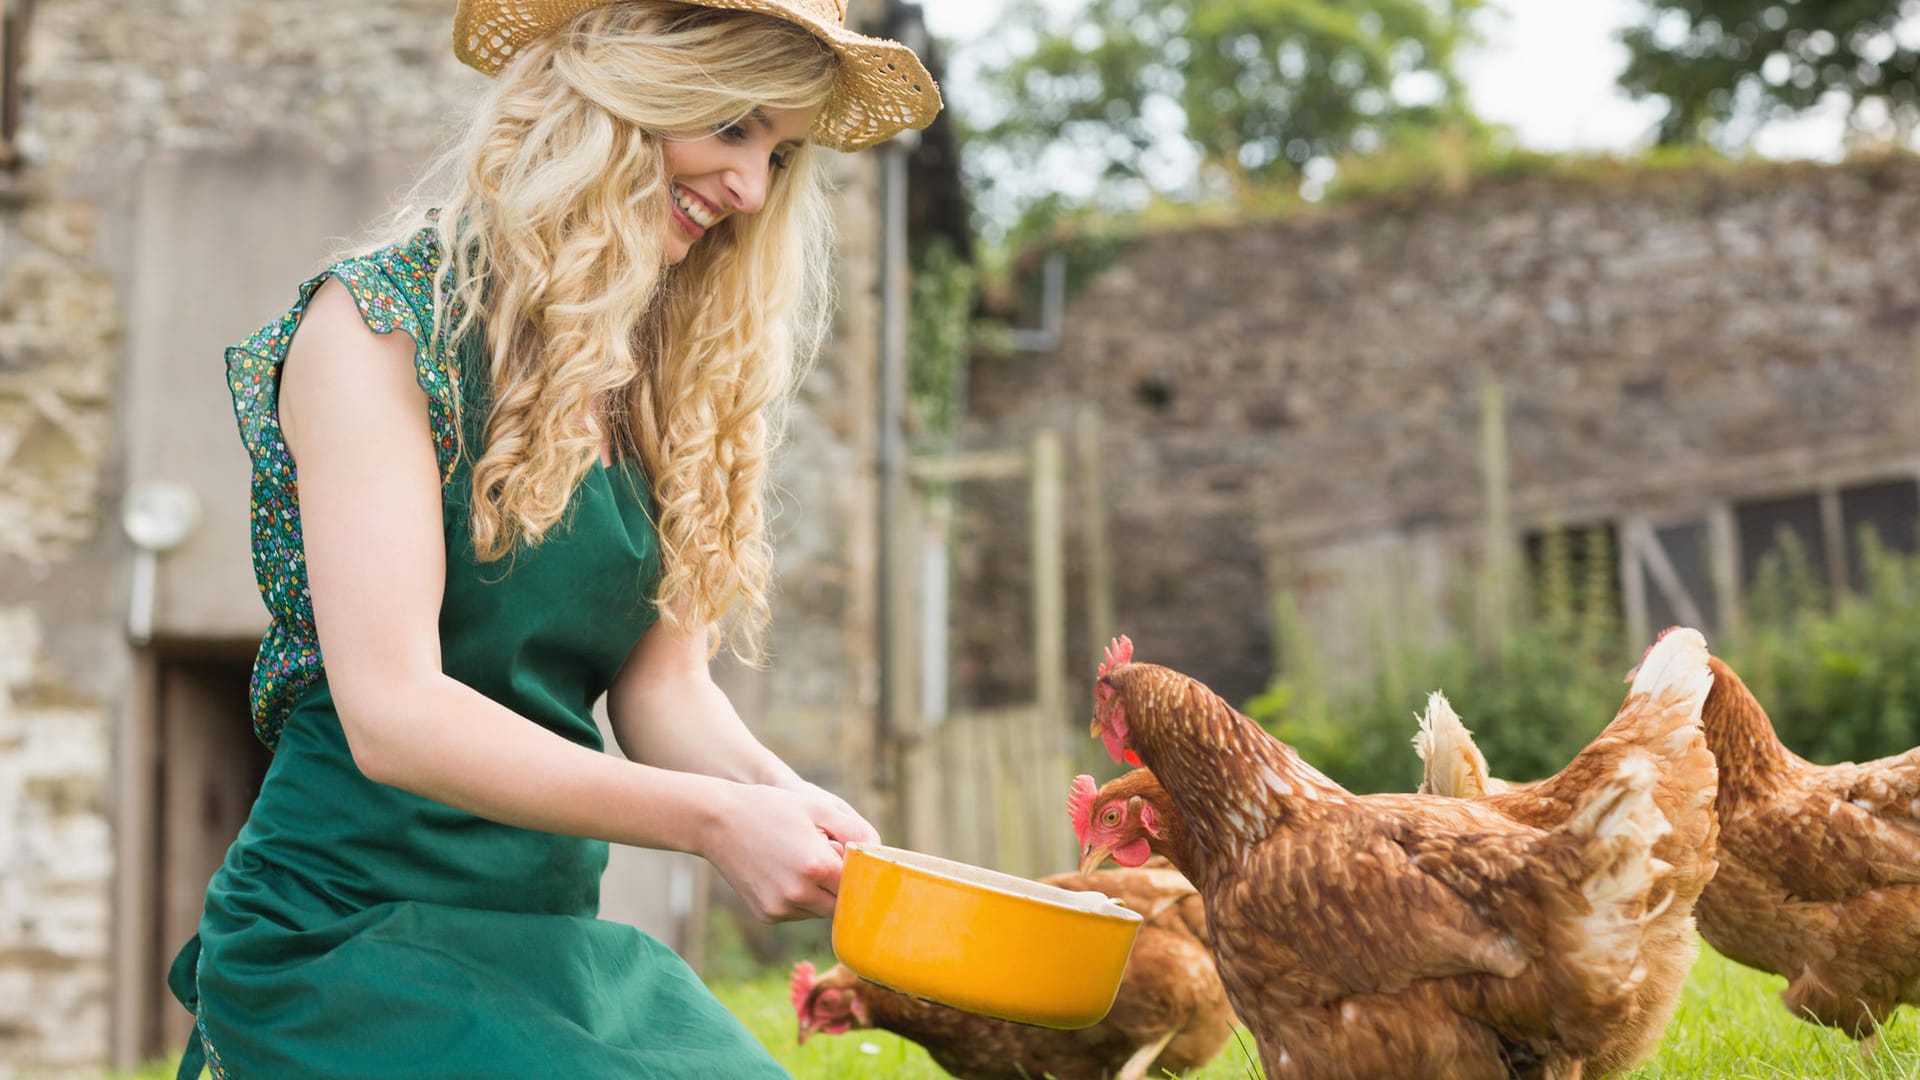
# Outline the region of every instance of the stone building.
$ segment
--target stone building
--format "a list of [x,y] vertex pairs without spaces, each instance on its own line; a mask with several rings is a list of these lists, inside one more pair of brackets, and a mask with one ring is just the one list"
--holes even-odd
[[[451,0],[340,0],[320,5],[228,0],[6,0],[0,191],[0,1076],[93,1073],[110,1061],[125,1065],[185,1039],[184,1014],[164,995],[161,967],[191,930],[206,879],[244,815],[266,762],[249,729],[244,686],[265,617],[247,559],[247,468],[223,385],[221,350],[287,308],[296,284],[378,217],[439,146],[484,82],[450,55]],[[742,714],[799,767],[880,816],[873,766],[876,356],[879,348],[882,153],[836,161],[842,202],[838,335],[808,385],[779,477],[786,492],[772,670],[725,675]],[[623,850],[607,880],[605,909],[684,947],[694,940],[694,893],[705,886],[689,860]],[[898,30],[917,21],[917,7],[888,0],[854,0],[852,23]],[[913,171],[951,169],[951,147],[923,140]],[[168,493],[189,491],[198,512],[172,522]],[[131,531],[149,546],[183,538],[150,558],[128,540]]]
[[[1075,283],[1055,351],[979,357],[971,368],[970,441],[1011,444],[1039,426],[1069,431],[1089,405],[1099,416],[1099,486],[1111,559],[1112,628],[1133,635],[1143,655],[1192,671],[1238,702],[1258,691],[1293,649],[1309,649],[1336,672],[1361,672],[1379,646],[1468,630],[1459,591],[1486,591],[1488,565],[1516,566],[1548,529],[1598,527],[1615,541],[1623,612],[1635,637],[1678,620],[1721,631],[1739,619],[1742,590],[1785,527],[1838,586],[1858,576],[1857,527],[1870,523],[1892,547],[1913,551],[1920,458],[1920,247],[1920,161],[1899,157],[1839,165],[1749,165],[1670,171],[1597,166],[1584,177],[1485,179],[1457,196],[1423,195],[1323,208],[1275,222],[1165,229],[1117,243],[1100,266]],[[955,590],[973,605],[955,628],[956,684],[980,706],[1027,692],[1021,628],[1003,615],[1028,586],[1023,550],[1000,526],[1019,508],[985,499],[962,519]],[[1277,640],[1276,598],[1299,612],[1297,640]]]

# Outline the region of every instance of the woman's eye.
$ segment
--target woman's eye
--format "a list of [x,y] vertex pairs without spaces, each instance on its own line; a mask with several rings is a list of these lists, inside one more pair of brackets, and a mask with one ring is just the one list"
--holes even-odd
[[744,141],[747,136],[745,128],[737,123],[721,126],[716,133],[724,140],[731,143],[738,143]]
[[773,152],[769,159],[774,169],[785,170],[791,165],[794,152],[790,149],[780,149]]

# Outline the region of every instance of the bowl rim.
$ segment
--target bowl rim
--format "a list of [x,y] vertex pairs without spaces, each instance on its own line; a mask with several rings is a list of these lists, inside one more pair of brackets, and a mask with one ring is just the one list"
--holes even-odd
[[[1144,923],[1144,916],[1116,899],[1096,890],[1071,890],[979,866],[908,849],[870,842],[856,842],[847,845],[848,857],[857,852],[866,857],[936,881],[1056,911],[1121,922]],[[1094,906],[1083,900],[1066,900],[1089,893],[1102,897],[1105,903]],[[972,877],[941,871],[942,866],[958,867]],[[1010,882],[1015,888],[995,887],[993,878]],[[1057,894],[1061,899],[1050,898],[1047,893]]]

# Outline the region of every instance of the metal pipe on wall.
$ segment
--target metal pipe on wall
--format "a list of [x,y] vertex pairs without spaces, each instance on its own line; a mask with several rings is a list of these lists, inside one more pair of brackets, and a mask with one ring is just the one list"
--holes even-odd
[[908,332],[908,162],[916,133],[908,132],[882,147],[880,284],[881,334],[879,357],[878,404],[877,595],[878,745],[884,746],[896,730],[901,699],[897,666],[900,661],[896,639],[904,621],[898,562],[901,556],[897,524],[907,496],[904,426]]

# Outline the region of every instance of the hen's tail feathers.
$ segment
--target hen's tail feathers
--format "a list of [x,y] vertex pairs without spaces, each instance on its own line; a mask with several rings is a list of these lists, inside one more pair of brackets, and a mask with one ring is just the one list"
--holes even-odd
[[1651,754],[1660,778],[1658,801],[1670,824],[1680,833],[1673,842],[1696,846],[1710,841],[1717,770],[1701,725],[1702,711],[1713,682],[1705,640],[1696,630],[1680,627],[1666,632],[1645,656],[1635,675],[1631,690],[1613,721],[1565,770],[1537,786],[1541,796],[1571,804],[1580,801],[1585,790],[1612,773],[1624,754],[1639,752]]
[[1644,694],[1656,703],[1668,700],[1685,701],[1692,721],[1697,723],[1713,678],[1709,664],[1709,655],[1704,638],[1697,630],[1681,627],[1666,631],[1648,652],[1637,669],[1629,693],[1629,700]]
[[1651,755],[1636,751],[1625,755],[1609,780],[1590,789],[1575,807],[1565,831],[1581,842],[1584,876],[1578,886],[1587,903],[1587,913],[1579,918],[1580,932],[1571,943],[1575,967],[1597,974],[1604,973],[1624,984],[1637,985],[1646,973],[1638,959],[1648,922],[1661,913],[1671,896],[1655,900],[1656,883],[1667,874],[1670,865],[1653,855],[1654,846],[1671,828],[1654,800],[1659,774]]
[[1607,732],[1654,754],[1661,774],[1658,800],[1676,834],[1659,853],[1683,864],[1681,878],[1675,882],[1690,902],[1713,872],[1712,848],[1717,830],[1713,807],[1718,778],[1717,764],[1707,744],[1702,724],[1703,709],[1715,681],[1705,640],[1697,630],[1677,627],[1664,633],[1644,658],[1622,710]]
[[1507,790],[1508,784],[1491,776],[1486,760],[1443,693],[1436,691],[1430,694],[1425,713],[1419,717],[1420,732],[1413,737],[1413,745],[1426,767],[1418,792],[1458,798],[1472,798]]

